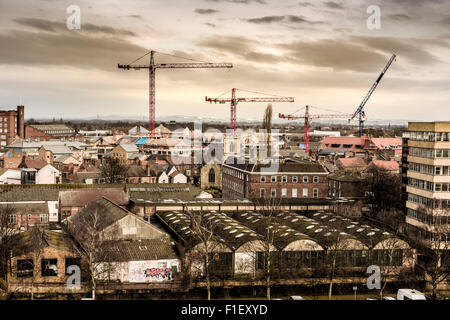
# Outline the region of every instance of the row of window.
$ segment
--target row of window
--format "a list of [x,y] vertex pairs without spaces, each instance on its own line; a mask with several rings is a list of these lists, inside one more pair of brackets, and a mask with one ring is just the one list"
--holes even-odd
[[[290,197],[293,198],[298,198],[298,190],[297,188],[293,188],[290,193]],[[270,197],[273,198],[277,197],[277,189],[273,188],[271,189],[270,190]],[[281,197],[288,197],[288,189],[286,188],[282,188],[281,191]],[[319,194],[319,192],[318,188],[313,188],[313,193],[312,197],[314,198],[318,198]],[[261,187],[260,192],[260,197],[265,199],[266,195],[266,189]],[[302,191],[302,197],[307,198],[308,196],[308,188],[303,188]]]
[[450,221],[450,217],[448,216],[441,216],[433,215],[422,212],[409,208],[407,210],[407,216],[412,218],[423,223],[430,225],[441,225],[448,224]]
[[224,173],[231,176],[235,177],[242,180],[244,179],[244,173],[243,173],[239,171],[228,168],[229,167],[224,167],[223,169],[223,173]]
[[[41,269],[40,274],[42,277],[57,276],[58,274],[58,258],[51,258],[49,259],[41,259]],[[17,277],[33,277],[34,272],[35,270],[34,263],[33,259],[22,259],[17,261]],[[79,267],[81,266],[81,258],[65,258],[65,265],[66,275],[69,274],[67,270],[69,266],[75,265]]]
[[408,165],[408,169],[412,171],[430,175],[450,175],[450,166],[436,166],[411,162]]
[[[270,179],[271,182],[274,183],[278,182],[278,176],[271,176]],[[284,175],[285,176],[281,176],[281,182],[286,183],[288,182],[288,176]],[[298,176],[292,176],[291,181],[293,183],[298,183],[299,179],[298,180]],[[260,182],[264,183],[267,182],[267,177],[265,176],[261,176],[260,178]],[[307,176],[303,176],[302,179],[303,183],[308,183],[309,181],[309,177]],[[313,176],[313,178],[312,182],[314,183],[318,183],[319,181],[319,177],[317,176]]]
[[446,132],[423,132],[419,131],[419,132],[410,131],[409,134],[409,138],[410,140],[423,141],[450,141],[450,133]]
[[427,181],[422,180],[413,178],[408,178],[408,186],[409,186],[425,190],[430,191],[434,191],[434,183]]
[[410,147],[409,150],[409,155],[418,157],[427,158],[450,158],[450,149],[434,149],[424,148]]
[[229,179],[224,179],[223,182],[223,187],[224,189],[227,188],[231,189],[235,191],[239,191],[239,192],[243,193],[243,186],[239,183],[233,181],[227,180]]
[[[16,214],[12,214],[8,216],[8,220],[9,224],[16,224],[17,222],[17,216]],[[43,223],[47,223],[48,221],[48,214],[40,214],[40,222]],[[32,215],[30,214],[28,214],[27,219],[30,220],[32,219]]]
[[408,184],[409,186],[429,191],[434,192],[450,192],[450,183],[435,183],[418,179],[412,178],[408,178]]

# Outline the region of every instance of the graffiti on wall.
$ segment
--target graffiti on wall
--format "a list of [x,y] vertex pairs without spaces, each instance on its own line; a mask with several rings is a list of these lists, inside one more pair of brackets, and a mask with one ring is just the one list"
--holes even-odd
[[173,280],[174,276],[174,271],[178,269],[178,260],[174,259],[175,260],[153,261],[131,261],[129,264],[129,281],[132,282],[142,283],[147,282],[153,282],[168,281]]
[[150,278],[153,280],[161,280],[159,281],[166,280],[172,280],[172,272],[170,268],[146,268],[148,269],[144,270],[144,274],[145,278]]

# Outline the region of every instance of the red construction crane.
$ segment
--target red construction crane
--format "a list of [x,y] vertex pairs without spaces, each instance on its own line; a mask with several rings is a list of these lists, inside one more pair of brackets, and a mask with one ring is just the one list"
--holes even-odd
[[[311,119],[324,118],[343,118],[347,119],[353,115],[354,114],[347,114],[343,113],[337,114],[317,114],[311,115],[309,114],[309,110],[310,106],[306,105],[305,108],[305,116],[286,115],[279,113],[279,118],[288,119],[288,120],[299,119],[304,119],[304,133],[305,147],[305,151],[309,156],[309,135],[310,121]],[[302,108],[296,111],[297,112],[304,108]],[[329,111],[331,110],[326,110]]]
[[[230,63],[207,63],[203,62],[181,63],[155,63],[154,58],[155,53],[163,54],[176,57],[194,61],[196,60],[176,56],[159,52],[154,51],[150,51],[141,57],[126,65],[118,64],[118,68],[121,69],[128,70],[133,69],[137,70],[142,69],[149,69],[149,136],[154,138],[155,130],[155,73],[157,68],[166,68],[170,69],[177,68],[231,68],[234,66]],[[141,59],[150,54],[150,65],[134,65],[134,63]]]
[[[262,93],[258,92],[254,92],[240,89],[232,88],[231,91],[231,98],[219,98],[220,96],[216,98],[211,98],[205,97],[205,101],[212,103],[212,102],[217,103],[221,103],[223,104],[227,102],[231,102],[230,115],[230,128],[236,133],[236,108],[238,102],[294,102],[294,97],[286,97],[269,94]],[[242,91],[271,96],[269,97],[258,97],[236,98],[236,92],[238,90]],[[222,95],[226,93],[220,94]]]

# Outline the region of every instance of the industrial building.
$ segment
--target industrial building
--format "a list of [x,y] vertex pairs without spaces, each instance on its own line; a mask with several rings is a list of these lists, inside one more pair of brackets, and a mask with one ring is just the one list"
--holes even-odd
[[24,138],[25,134],[24,117],[24,106],[17,106],[17,110],[0,110],[0,146],[5,146],[13,142],[17,137]]

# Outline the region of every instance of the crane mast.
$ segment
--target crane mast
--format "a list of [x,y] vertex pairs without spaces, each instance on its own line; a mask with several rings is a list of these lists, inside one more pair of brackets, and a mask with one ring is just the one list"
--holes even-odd
[[358,117],[359,123],[359,135],[361,136],[363,135],[364,123],[365,119],[365,114],[363,109],[366,103],[374,91],[384,75],[387,71],[394,60],[395,60],[396,56],[394,53],[377,79],[374,83],[369,91],[353,115],[350,119],[351,120],[355,118],[356,117]]
[[[205,102],[215,103],[219,103],[223,104],[229,102],[230,102],[230,128],[235,134],[236,130],[237,106],[238,102],[294,102],[294,97],[284,97],[280,96],[274,97],[236,97],[237,88],[231,88],[231,98],[217,98],[205,97]],[[245,91],[244,89],[240,91]]]
[[309,131],[311,120],[312,119],[317,118],[315,119],[322,118],[344,118],[349,119],[347,118],[353,115],[349,114],[312,114],[312,116],[309,112],[309,107],[311,106],[306,105],[305,108],[305,115],[303,116],[287,115],[280,113],[279,114],[279,118],[291,120],[296,119],[304,119],[304,135],[305,149],[305,153],[309,155]]
[[[118,64],[118,69],[128,70],[133,69],[137,70],[142,69],[149,69],[149,136],[154,138],[155,132],[155,77],[156,69],[161,68],[169,69],[180,68],[231,68],[234,66],[230,63],[163,63],[155,63],[154,55],[158,52],[152,50],[141,57],[137,59],[131,63],[126,65]],[[137,61],[149,54],[150,56],[150,60],[148,65],[143,65],[135,64],[133,63]]]

